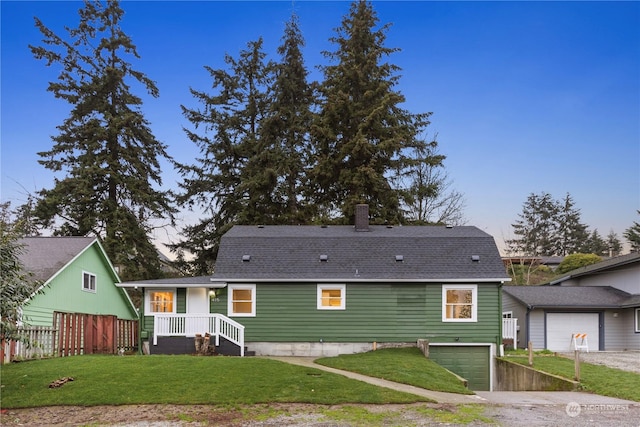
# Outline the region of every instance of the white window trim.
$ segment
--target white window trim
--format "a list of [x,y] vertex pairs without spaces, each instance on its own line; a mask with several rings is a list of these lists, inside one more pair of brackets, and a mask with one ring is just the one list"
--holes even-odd
[[635,308],[634,313],[635,311],[634,322],[635,320],[634,326],[635,324],[635,331],[636,333],[640,333],[640,308]]
[[[227,316],[232,317],[256,317],[256,284],[228,284],[227,303]],[[233,291],[237,289],[240,290],[250,290],[252,295],[251,304],[251,313],[234,313],[233,308]]]
[[[477,285],[473,284],[460,284],[458,285],[442,285],[442,322],[477,322],[477,307],[478,303],[477,292]],[[472,290],[472,311],[470,319],[452,319],[446,317],[446,295],[448,290]]]
[[513,311],[504,311],[502,314],[502,318],[513,318]]
[[[97,275],[93,273],[86,271],[82,271],[81,287],[82,291],[83,291],[91,293],[96,293],[98,284],[97,281]],[[88,275],[94,278],[94,285],[95,285],[94,289],[86,288],[85,289],[84,283],[85,275]]]
[[[176,314],[177,304],[177,292],[175,288],[150,288],[145,291],[144,296],[145,311],[145,315],[163,314],[172,313]],[[171,292],[173,295],[173,303],[171,312],[161,312],[151,311],[151,301],[150,296],[152,292]]]
[[[317,310],[346,310],[346,284],[317,284]],[[328,307],[322,305],[322,291],[326,289],[330,289],[334,290],[339,289],[341,292],[341,306],[332,306]]]

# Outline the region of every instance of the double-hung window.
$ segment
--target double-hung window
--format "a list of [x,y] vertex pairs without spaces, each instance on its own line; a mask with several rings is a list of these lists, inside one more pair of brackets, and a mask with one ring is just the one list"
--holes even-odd
[[85,291],[95,293],[96,291],[96,275],[88,272],[83,272],[82,275],[83,278],[82,283],[82,290]]
[[442,322],[477,322],[477,285],[442,285]]
[[345,310],[346,304],[346,284],[317,284],[317,310]]
[[228,287],[228,316],[243,317],[256,317],[256,284],[246,284],[230,285]]
[[174,289],[161,289],[153,290],[154,289],[146,291],[145,296],[146,308],[145,312],[149,314],[158,313],[176,313],[176,293]]
[[635,331],[636,333],[640,333],[640,308],[636,308],[635,311]]

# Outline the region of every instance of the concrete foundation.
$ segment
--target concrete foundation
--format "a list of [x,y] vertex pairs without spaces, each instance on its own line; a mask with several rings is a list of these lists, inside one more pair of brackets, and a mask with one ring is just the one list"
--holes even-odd
[[333,357],[342,354],[353,354],[371,351],[376,349],[391,348],[415,347],[417,343],[366,343],[304,342],[247,342],[245,344],[248,349],[255,352],[255,356],[288,356],[311,357]]

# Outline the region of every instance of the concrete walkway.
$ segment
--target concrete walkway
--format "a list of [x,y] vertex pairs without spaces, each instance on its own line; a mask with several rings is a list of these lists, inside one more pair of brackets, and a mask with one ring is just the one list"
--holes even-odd
[[344,376],[374,385],[429,398],[438,403],[459,404],[479,404],[477,403],[520,406],[545,405],[565,405],[573,402],[583,405],[627,405],[638,406],[640,403],[616,398],[581,392],[536,392],[532,391],[512,392],[497,392],[479,391],[474,395],[465,395],[428,390],[413,386],[367,376],[353,372],[341,370],[314,363],[315,357],[282,357],[270,356],[266,358],[292,364],[321,370]]
[[412,394],[431,399],[439,403],[461,404],[480,403],[488,403],[485,399],[477,395],[465,395],[428,390],[413,386],[367,376],[353,372],[341,370],[314,363],[315,357],[271,357],[270,355],[269,359],[276,360],[291,364],[313,368],[344,376],[378,386]]

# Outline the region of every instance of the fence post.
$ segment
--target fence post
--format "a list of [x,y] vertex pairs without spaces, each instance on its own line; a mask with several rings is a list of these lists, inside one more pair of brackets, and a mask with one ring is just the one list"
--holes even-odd
[[532,343],[530,340],[528,343],[528,360],[529,366],[533,366],[533,354]]
[[574,370],[575,372],[574,379],[579,382],[580,380],[580,351],[578,350],[574,350]]

